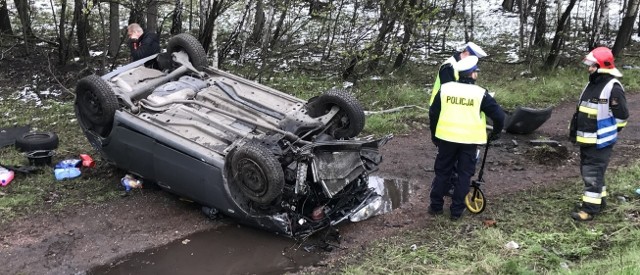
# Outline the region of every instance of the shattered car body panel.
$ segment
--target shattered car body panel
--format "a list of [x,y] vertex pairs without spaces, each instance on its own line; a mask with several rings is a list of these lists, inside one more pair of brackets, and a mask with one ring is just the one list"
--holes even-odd
[[[353,138],[364,128],[364,113],[358,102],[346,91],[332,90],[308,102],[238,76],[207,66],[204,51],[194,38],[185,34],[172,37],[166,56],[156,55],[127,65],[101,77],[89,76],[78,82],[75,108],[80,126],[94,148],[109,162],[148,181],[157,183],[162,188],[214,209],[243,223],[293,237],[303,237],[348,219],[359,220],[367,218],[369,211],[363,211],[376,205],[377,194],[368,185],[368,175],[376,170],[382,159],[378,149],[391,139],[390,135],[377,140],[360,140]],[[162,63],[169,56],[171,62]]]

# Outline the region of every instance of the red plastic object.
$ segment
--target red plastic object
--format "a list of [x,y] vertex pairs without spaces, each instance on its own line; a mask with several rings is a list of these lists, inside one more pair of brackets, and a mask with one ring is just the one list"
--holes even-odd
[[89,155],[85,154],[80,154],[80,158],[82,161],[82,165],[83,167],[87,167],[91,168],[95,167],[95,163],[94,161]]

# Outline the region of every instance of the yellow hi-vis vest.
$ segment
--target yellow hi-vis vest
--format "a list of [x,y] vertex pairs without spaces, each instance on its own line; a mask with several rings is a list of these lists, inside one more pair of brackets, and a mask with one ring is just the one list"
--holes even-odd
[[[429,103],[430,106],[432,104],[435,98],[435,96],[440,89],[441,85],[439,75],[439,73],[443,66],[447,65],[448,64],[454,65],[457,63],[456,59],[452,56],[451,55],[439,68],[438,73],[435,80],[432,91]],[[454,79],[457,81],[459,78],[459,74],[457,70],[453,69],[454,73]]]
[[486,126],[486,121],[480,110],[482,100],[486,91],[485,89],[475,85],[456,82],[449,82],[442,85],[440,91],[441,109],[435,135],[437,138],[451,142],[467,144],[486,144],[487,139]]

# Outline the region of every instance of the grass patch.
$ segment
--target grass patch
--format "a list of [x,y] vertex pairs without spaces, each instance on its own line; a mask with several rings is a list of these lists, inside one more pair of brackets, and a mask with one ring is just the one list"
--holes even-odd
[[[414,274],[528,274],[551,273],[574,274],[637,274],[640,268],[640,199],[634,192],[640,172],[640,161],[627,168],[610,172],[607,178],[608,190],[612,191],[605,211],[592,222],[582,223],[574,222],[568,215],[582,191],[582,181],[567,182],[551,189],[529,191],[491,200],[487,213],[477,216],[466,216],[461,223],[450,222],[447,217],[437,217],[427,229],[409,232],[403,235],[380,240],[362,255],[349,258],[337,268],[341,274],[384,274],[391,273]],[[497,219],[497,227],[484,227],[481,221],[487,218]],[[504,245],[513,240],[520,245],[520,249],[507,249]],[[626,197],[624,201],[616,197]],[[416,245],[416,249],[411,249],[411,245]]]
[[[122,172],[101,161],[92,148],[78,126],[73,109],[72,103],[47,100],[36,106],[33,101],[24,101],[12,98],[0,101],[0,108],[3,112],[4,118],[0,123],[0,128],[9,127],[16,125],[30,125],[33,131],[53,131],[59,136],[60,144],[53,158],[53,164],[64,159],[78,158],[79,154],[88,154],[93,156],[97,163],[97,167],[90,169],[84,169],[81,176],[75,179],[60,181],[55,180],[53,168],[49,166],[41,166],[37,172],[26,174],[16,173],[15,179],[7,186],[0,189],[0,215],[2,219],[1,223],[9,222],[15,218],[41,212],[48,212],[80,205],[105,201],[115,198],[121,194],[118,188]],[[11,146],[0,148],[0,163],[13,166],[28,166],[28,160],[25,155]]]

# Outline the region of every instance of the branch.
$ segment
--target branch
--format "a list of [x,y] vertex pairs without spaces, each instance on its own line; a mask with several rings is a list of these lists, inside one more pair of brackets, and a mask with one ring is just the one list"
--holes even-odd
[[49,72],[58,84],[63,88],[65,92],[69,93],[71,96],[75,98],[75,94],[68,89],[61,83],[53,72],[51,68],[51,64],[50,59],[47,55],[47,59],[48,67]]
[[428,109],[426,108],[415,105],[405,105],[407,106],[402,106],[385,110],[377,111],[365,111],[365,115],[381,114],[398,112],[409,108],[416,108],[421,110],[428,111]]

